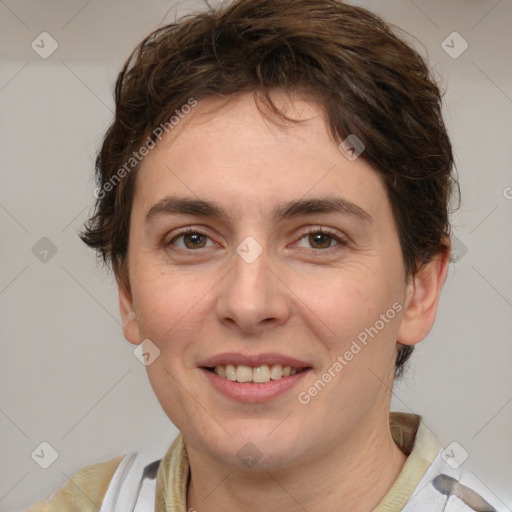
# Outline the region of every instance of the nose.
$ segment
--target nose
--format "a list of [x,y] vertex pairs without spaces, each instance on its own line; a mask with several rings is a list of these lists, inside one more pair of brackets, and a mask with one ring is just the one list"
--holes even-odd
[[245,258],[243,252],[234,254],[232,269],[219,284],[220,287],[216,310],[220,322],[245,333],[256,335],[261,334],[267,329],[284,324],[289,316],[289,304],[288,289],[278,276],[277,265],[273,265],[264,249],[255,259]]

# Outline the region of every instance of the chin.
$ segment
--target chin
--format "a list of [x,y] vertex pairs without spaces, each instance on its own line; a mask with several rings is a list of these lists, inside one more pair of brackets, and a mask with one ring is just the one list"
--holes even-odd
[[211,440],[202,438],[210,454],[215,458],[221,460],[227,465],[237,467],[241,469],[246,468],[256,470],[266,470],[271,471],[286,468],[297,463],[299,455],[298,446],[301,453],[305,449],[305,437],[297,432],[283,426],[275,427],[280,423],[274,421],[262,425],[259,420],[257,425],[249,425],[246,420],[236,430],[232,424],[231,428],[225,427],[228,431],[233,433],[232,437],[222,429]]

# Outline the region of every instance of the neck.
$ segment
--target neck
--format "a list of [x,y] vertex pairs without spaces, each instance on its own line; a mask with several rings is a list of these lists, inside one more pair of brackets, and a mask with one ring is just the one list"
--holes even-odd
[[220,467],[217,461],[204,457],[204,453],[189,450],[190,477],[187,493],[187,510],[194,509],[200,512],[212,512],[220,510],[233,510],[279,512],[302,510],[321,510],[325,512],[364,512],[372,510],[377,506],[396,480],[408,457],[394,443],[389,428],[389,418],[385,417],[385,424],[373,424],[369,430],[360,429],[353,439],[331,445],[304,464],[295,465],[291,468],[274,471]]

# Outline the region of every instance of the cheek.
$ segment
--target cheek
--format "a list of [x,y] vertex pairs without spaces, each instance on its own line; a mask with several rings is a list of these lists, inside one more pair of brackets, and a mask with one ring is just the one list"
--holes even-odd
[[[363,367],[388,367],[394,356],[394,350],[399,323],[399,315],[396,309],[400,309],[397,287],[389,274],[368,267],[364,269],[341,269],[322,280],[314,279],[303,281],[300,295],[307,297],[300,316],[309,318],[308,325],[313,326],[314,334],[322,343],[327,352],[326,364],[335,362],[338,357],[347,354],[348,365],[353,369]],[[322,282],[324,286],[318,287],[318,282]]]
[[316,277],[302,281],[301,289],[297,294],[303,297],[306,304],[331,331],[331,334],[351,336],[378,316],[390,295],[386,286],[378,277],[374,270],[368,268],[358,269],[357,273],[354,269],[344,268],[346,269],[336,269],[320,278]]
[[204,278],[200,280],[192,274],[184,274],[176,272],[168,271],[164,272],[152,272],[138,276],[137,283],[134,289],[135,307],[138,325],[142,336],[150,339],[162,350],[175,351],[180,349],[179,340],[185,341],[191,339],[193,331],[197,330],[200,320],[205,314],[205,310],[208,300],[208,292],[211,288]]

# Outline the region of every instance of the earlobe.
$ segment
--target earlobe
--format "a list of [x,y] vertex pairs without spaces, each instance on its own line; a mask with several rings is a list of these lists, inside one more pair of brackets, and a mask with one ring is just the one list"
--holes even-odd
[[448,247],[437,255],[429,262],[423,265],[407,285],[406,294],[406,306],[398,334],[397,341],[405,345],[413,345],[424,339],[430,331],[434,323],[441,291],[447,274],[450,250],[448,241]]
[[137,345],[141,343],[142,339],[140,335],[135,313],[133,307],[133,299],[131,293],[127,291],[123,283],[122,284],[118,278],[117,280],[119,299],[120,312],[123,325],[123,333],[126,340],[131,343]]

